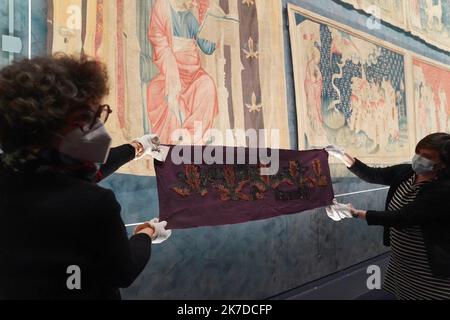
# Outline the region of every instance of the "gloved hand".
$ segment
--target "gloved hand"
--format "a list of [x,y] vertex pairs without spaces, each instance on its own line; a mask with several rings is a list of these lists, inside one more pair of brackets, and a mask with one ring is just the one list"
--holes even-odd
[[366,219],[367,211],[363,210],[359,210],[354,208],[350,203],[349,206],[349,207],[351,215],[355,218],[361,219],[365,220]]
[[154,229],[155,230],[154,234],[152,238],[152,243],[154,244],[158,244],[163,242],[169,238],[171,236],[172,232],[171,230],[167,230],[164,228],[168,225],[166,221],[159,222],[159,218],[154,218],[148,222]]
[[161,146],[160,141],[158,136],[154,134],[147,134],[140,138],[133,140],[143,146],[143,154],[134,160],[138,160],[142,158],[147,155],[151,156],[159,161],[164,162],[167,157],[170,148],[166,146]]
[[336,199],[333,200],[333,205],[331,205],[325,208],[328,216],[333,220],[336,221],[340,221],[347,218],[353,218],[352,212],[351,211],[352,207],[350,204],[346,204],[348,205],[338,203]]
[[355,159],[348,155],[343,148],[335,145],[330,145],[325,148],[325,149],[330,155],[338,159],[344,164],[348,167],[350,167],[354,164],[355,160]]

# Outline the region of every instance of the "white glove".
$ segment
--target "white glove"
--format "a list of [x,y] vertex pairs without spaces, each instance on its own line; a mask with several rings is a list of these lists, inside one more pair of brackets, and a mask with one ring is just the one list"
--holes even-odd
[[334,145],[330,145],[325,148],[325,149],[330,155],[336,158],[346,165],[347,167],[351,167],[354,163],[354,159],[353,159],[348,155],[346,154],[345,150],[341,147]]
[[346,204],[348,205],[338,203],[336,199],[333,200],[333,205],[331,205],[325,208],[328,216],[333,220],[336,221],[340,221],[347,218],[353,218],[353,216],[351,213],[351,205]]
[[171,230],[167,230],[164,228],[168,225],[166,221],[159,222],[159,218],[154,218],[148,222],[154,229],[155,230],[154,234],[152,238],[152,243],[154,244],[158,244],[163,242],[169,238],[171,236],[172,232]]
[[144,154],[140,157],[136,158],[137,161],[146,155],[149,155],[155,159],[159,161],[164,162],[167,157],[170,148],[166,146],[161,146],[160,141],[158,136],[154,134],[149,134],[134,140],[142,145],[144,149]]

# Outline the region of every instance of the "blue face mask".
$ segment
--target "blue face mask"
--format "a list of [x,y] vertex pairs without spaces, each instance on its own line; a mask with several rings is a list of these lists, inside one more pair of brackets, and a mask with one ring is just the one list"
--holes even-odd
[[412,161],[412,165],[413,169],[416,174],[423,174],[430,173],[434,171],[434,167],[436,164],[435,162],[426,158],[416,154],[413,158]]

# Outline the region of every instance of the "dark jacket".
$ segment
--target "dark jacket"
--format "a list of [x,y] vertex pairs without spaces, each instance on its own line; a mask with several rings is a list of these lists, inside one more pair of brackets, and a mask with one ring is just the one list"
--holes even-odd
[[373,168],[366,165],[357,159],[354,165],[350,169],[353,173],[365,181],[371,183],[390,186],[386,203],[385,211],[367,211],[366,219],[369,225],[380,225],[385,227],[384,238],[384,244],[389,246],[389,227],[400,229],[415,226],[419,226],[422,230],[428,258],[432,272],[439,277],[445,278],[450,277],[450,209],[446,204],[448,199],[450,199],[450,179],[442,177],[422,187],[414,201],[400,210],[394,211],[388,211],[388,205],[399,185],[414,174],[412,166],[407,164],[399,165],[383,168]]
[[[0,168],[0,299],[120,299],[119,288],[128,287],[141,272],[150,258],[151,250],[151,238],[144,234],[136,235],[128,239],[126,230],[120,214],[121,208],[112,191],[100,187],[94,183],[66,175],[53,173],[18,173]],[[134,148],[128,144],[112,150],[107,164],[103,166],[102,173],[104,177],[112,173],[122,165],[134,158]],[[81,271],[81,290],[69,290],[66,283],[73,272],[68,273],[68,266],[77,265]]]

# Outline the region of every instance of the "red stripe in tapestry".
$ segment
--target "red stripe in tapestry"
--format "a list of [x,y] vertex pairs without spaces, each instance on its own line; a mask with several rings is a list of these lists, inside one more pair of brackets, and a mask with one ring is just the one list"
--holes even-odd
[[[278,159],[279,168],[274,176],[261,175],[261,168],[275,165],[273,160],[267,165],[262,165],[257,149],[220,147],[215,147],[215,152],[207,151],[211,147],[193,146],[183,147],[172,147],[165,163],[155,161],[160,214],[160,220],[168,221],[168,228],[177,229],[234,224],[292,214],[332,204],[334,196],[328,162],[328,153],[323,150],[300,151],[282,150],[268,150],[269,158]],[[234,159],[234,164],[216,164],[219,163],[230,163],[230,161],[207,162],[212,164],[207,164],[198,155],[211,153],[216,160],[222,152],[226,159]],[[252,163],[248,160],[252,158],[252,150],[257,155]],[[240,152],[242,157],[236,158]]]
[[104,23],[104,5],[103,0],[97,0],[96,13],[96,27],[94,45],[94,56],[96,60],[100,59],[99,55],[99,51],[103,41]]
[[245,123],[246,129],[264,129],[264,121],[262,109],[263,107],[262,102],[259,65],[259,40],[258,17],[257,7],[255,1],[238,1],[240,28],[241,54],[241,60],[243,65],[242,78],[242,82],[244,102]]
[[117,31],[116,35],[117,41],[117,78],[116,76],[117,84],[117,102],[116,106],[118,111],[118,115],[119,125],[121,129],[125,129],[125,72],[124,41],[123,37],[124,25],[124,0],[117,0],[116,4],[117,12]]

